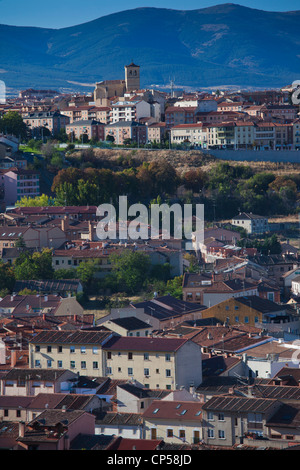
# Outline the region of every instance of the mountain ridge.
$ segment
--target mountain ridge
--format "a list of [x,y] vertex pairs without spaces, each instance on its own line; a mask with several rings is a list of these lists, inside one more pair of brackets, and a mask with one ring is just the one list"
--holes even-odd
[[299,79],[300,57],[297,53],[300,43],[300,11],[272,12],[227,3],[220,5],[194,10],[178,10],[154,7],[142,7],[110,14],[82,24],[57,29],[22,26],[0,25],[0,79],[4,80],[9,88],[18,89],[27,87],[68,88],[71,82],[90,83],[107,79],[118,79],[124,77],[124,66],[133,60],[141,66],[141,86],[162,85],[169,83],[170,77],[175,78],[175,84],[182,86],[213,87],[221,84],[260,87],[279,87]]

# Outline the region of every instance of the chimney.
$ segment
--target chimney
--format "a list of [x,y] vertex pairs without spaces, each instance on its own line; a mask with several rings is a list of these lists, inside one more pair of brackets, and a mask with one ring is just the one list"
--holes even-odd
[[90,220],[88,223],[89,239],[91,241],[93,241],[93,228],[92,223]]
[[23,422],[19,422],[19,437],[24,437],[25,435],[25,423]]
[[68,220],[66,215],[61,221],[61,229],[64,233],[68,228]]
[[11,366],[12,368],[16,366],[17,360],[17,351],[15,350],[11,350]]

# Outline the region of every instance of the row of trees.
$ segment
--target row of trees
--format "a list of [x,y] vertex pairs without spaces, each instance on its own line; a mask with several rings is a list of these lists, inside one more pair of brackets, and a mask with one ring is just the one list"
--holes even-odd
[[192,195],[197,192],[198,196],[194,201],[205,204],[206,220],[230,218],[241,210],[265,215],[280,214],[289,214],[297,211],[299,206],[299,198],[300,176],[297,174],[278,176],[270,172],[255,173],[248,165],[231,165],[225,162],[217,163],[208,171],[198,168],[191,169],[180,175],[172,165],[164,160],[160,161],[144,162],[142,165],[121,170],[88,168],[69,168],[59,171],[53,181],[52,189],[59,204],[82,205],[98,205],[105,202],[116,201],[120,195],[127,195],[130,201],[149,202],[159,196],[163,202],[171,202],[180,186],[185,187],[186,193],[181,202],[187,202],[188,191]]

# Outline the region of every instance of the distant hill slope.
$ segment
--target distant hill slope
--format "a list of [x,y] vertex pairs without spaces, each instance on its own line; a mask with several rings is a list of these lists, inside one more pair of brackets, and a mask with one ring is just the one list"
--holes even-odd
[[0,79],[5,80],[8,86],[16,88],[35,87],[67,87],[69,82],[92,83],[106,79],[124,78],[124,66],[133,60],[141,66],[141,86],[154,84],[167,85],[172,77],[178,86],[182,85],[199,87],[227,85],[274,87],[284,85],[300,78],[300,11],[290,12],[269,12],[252,9],[233,4],[226,4],[213,7],[190,11],[183,11],[155,8],[141,8],[115,13],[81,25],[57,30],[49,29],[0,25]]

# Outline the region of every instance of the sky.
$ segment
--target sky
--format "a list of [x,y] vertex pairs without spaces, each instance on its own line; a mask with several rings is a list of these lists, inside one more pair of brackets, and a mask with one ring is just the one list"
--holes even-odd
[[105,2],[102,0],[52,0],[48,2],[41,0],[0,0],[0,24],[14,25],[19,26],[35,26],[49,28],[61,28],[80,24],[117,12],[140,7],[145,7],[168,8],[178,10],[189,10],[198,9],[225,3],[236,3],[245,6],[270,11],[283,11],[300,10],[299,0],[243,0],[232,2],[213,0],[126,0],[113,0],[109,2]]

